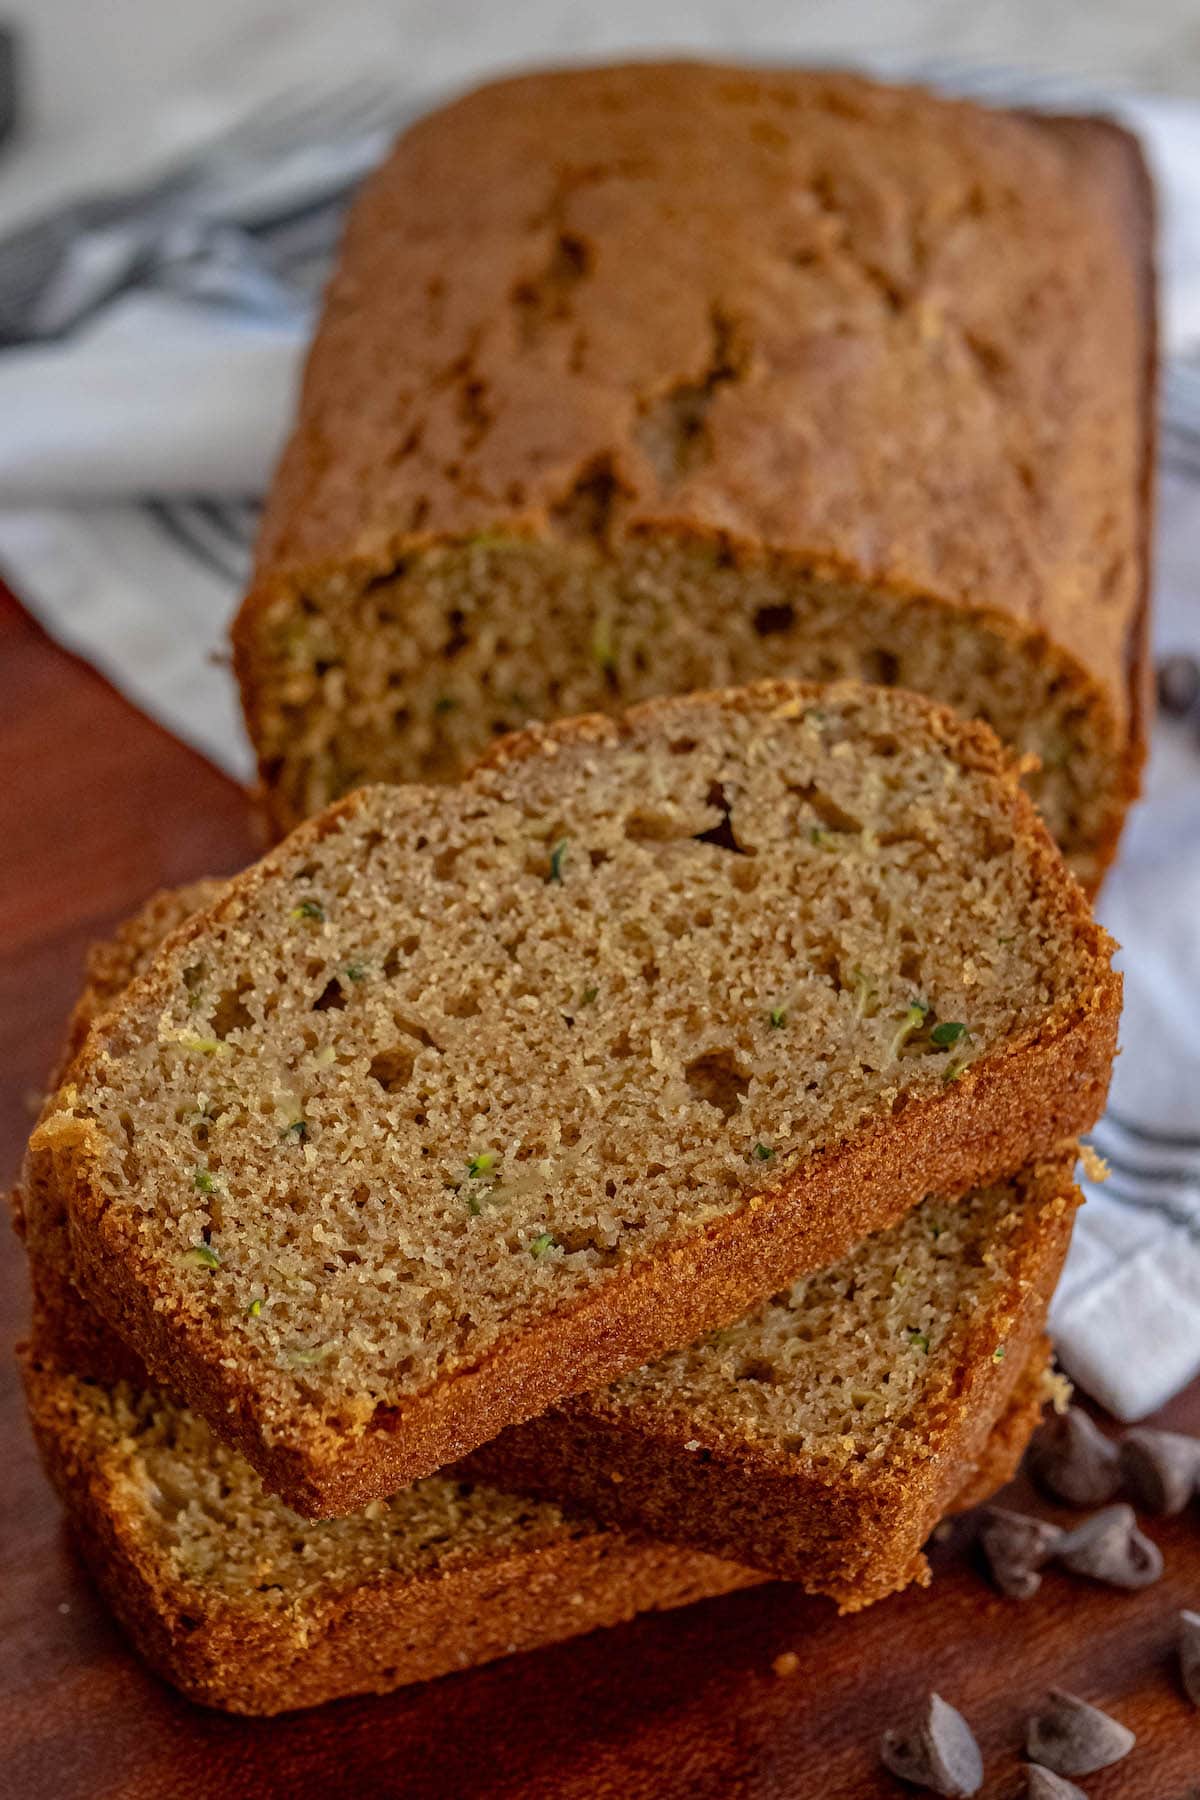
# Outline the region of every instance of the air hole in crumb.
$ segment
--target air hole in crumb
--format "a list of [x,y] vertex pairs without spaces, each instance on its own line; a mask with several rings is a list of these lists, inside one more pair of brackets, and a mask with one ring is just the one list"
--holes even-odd
[[[411,1042],[392,1046],[376,1055],[370,1063],[369,1074],[389,1093],[401,1091],[410,1083],[414,1070],[417,1052]],[[418,1044],[436,1048],[432,1039],[423,1027],[401,1024],[400,1029],[406,1031]]]
[[616,1059],[624,1060],[633,1055],[633,1046],[627,1031],[623,1031],[609,1044],[609,1055]]
[[813,973],[824,978],[830,982],[836,992],[843,992],[845,985],[842,978],[840,953],[837,947],[828,941],[819,941],[806,944],[806,956],[809,966]]
[[791,630],[795,622],[795,608],[789,601],[784,603],[763,605],[756,610],[753,617],[754,630],[760,636],[764,637],[781,634]]
[[880,648],[865,652],[862,658],[862,679],[875,684],[888,687],[896,685],[899,677],[900,666],[898,657],[890,651]]
[[737,1370],[736,1379],[740,1381],[753,1381],[768,1385],[774,1384],[776,1377],[776,1370],[770,1362],[761,1358],[752,1358],[743,1363]]
[[903,951],[899,962],[898,971],[901,981],[915,986],[919,986],[922,970],[922,965],[920,955],[914,947]]
[[234,1029],[243,1029],[253,1024],[253,1016],[244,1003],[243,996],[252,990],[253,983],[249,977],[241,977],[236,988],[223,990],[213,1011],[211,1022],[213,1037],[224,1040]]
[[693,1060],[684,1070],[685,1079],[695,1097],[716,1109],[727,1119],[735,1115],[749,1088],[749,1078],[739,1068],[733,1053],[726,1049],[714,1049]]
[[345,1008],[346,999],[339,980],[333,977],[326,985],[313,1004],[312,1010],[321,1012],[331,1010],[341,1010]]
[[626,817],[623,834],[632,842],[649,842],[679,840],[691,835],[686,824],[665,812],[637,809]]
[[415,934],[411,934],[389,950],[383,964],[383,973],[385,978],[392,979],[401,971],[407,959],[414,954],[419,945],[419,937]]
[[459,1018],[468,1018],[480,1014],[481,1008],[478,1000],[473,994],[467,993],[451,997],[446,1001],[444,1009],[448,1016]]
[[440,1050],[434,1039],[425,1027],[418,1021],[412,1021],[405,1018],[397,1018],[395,1022],[398,1030],[415,1039],[425,1047]]
[[692,754],[697,749],[697,740],[685,737],[670,741],[668,748],[670,754],[679,756]]
[[470,640],[466,631],[466,614],[460,609],[454,608],[447,614],[447,636],[442,646],[441,653],[444,657],[451,658],[466,648]]
[[754,854],[746,849],[737,841],[732,824],[732,803],[728,800],[724,787],[718,780],[711,784],[706,797],[706,804],[720,812],[722,816],[718,824],[702,832],[693,834],[694,841],[708,844],[739,855]]

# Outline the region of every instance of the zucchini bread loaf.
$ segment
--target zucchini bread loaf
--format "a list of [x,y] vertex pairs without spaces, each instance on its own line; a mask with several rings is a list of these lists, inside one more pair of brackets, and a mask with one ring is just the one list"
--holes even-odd
[[460,786],[366,790],[307,825],[176,933],[89,1038],[33,1140],[28,1179],[65,1203],[75,1282],[163,1385],[191,1402],[300,1511],[344,1511],[445,1465],[516,1422],[729,1323],[807,1269],[823,1266],[932,1192],[954,1194],[1007,1173],[1093,1122],[1107,1087],[1120,992],[1110,950],[991,734],[902,691],[766,683],[746,691],[648,703],[621,722],[595,718],[520,733]]
[[487,86],[426,118],[407,133],[356,204],[309,364],[296,428],[274,485],[234,646],[247,716],[275,823],[281,830],[363,781],[449,777],[496,735],[525,722],[775,674],[892,682],[937,696],[1041,761],[1028,780],[1055,835],[1089,888],[1110,857],[1142,763],[1152,403],[1151,191],[1135,141],[1105,121],[1019,117],[830,72],[763,71],[677,64],[536,74]]
[[[982,1479],[1006,1480],[1037,1417],[1046,1352],[1038,1338],[1066,1248],[1076,1199],[1069,1149],[1045,1165],[949,1206],[930,1198],[897,1225],[859,1245],[842,1264],[801,1281],[744,1321],[623,1381],[502,1434],[462,1472],[469,1478],[499,1473],[498,1485],[564,1499],[674,1542],[698,1544],[858,1607],[925,1575],[921,1544],[981,1461]],[[23,1208],[34,1296],[35,1343],[62,1368],[110,1387],[123,1379],[144,1390],[148,1379],[133,1354],[78,1296],[70,1279],[70,1249],[61,1208],[50,1194],[31,1193]],[[109,941],[89,953],[87,983],[69,1029],[68,1054],[84,1021],[98,1017],[149,962],[159,941],[212,895],[213,883],[157,895]]]

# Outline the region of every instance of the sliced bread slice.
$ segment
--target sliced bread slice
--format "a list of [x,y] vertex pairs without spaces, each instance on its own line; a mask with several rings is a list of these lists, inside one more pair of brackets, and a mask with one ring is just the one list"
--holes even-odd
[[1069,1151],[1002,1184],[975,1191],[953,1205],[931,1198],[829,1269],[807,1276],[735,1325],[500,1435],[466,1461],[466,1472],[503,1486],[575,1504],[601,1520],[737,1559],[834,1598],[851,1611],[928,1576],[921,1546],[963,1486],[962,1469],[980,1453],[1042,1337],[1049,1300],[1062,1269],[1078,1199]]
[[[997,1420],[1008,1405],[1009,1463],[1015,1466],[1039,1407],[1036,1375],[1047,1359],[1038,1335],[1063,1256],[1076,1200],[1069,1153],[952,1207],[931,1199],[854,1251],[842,1265],[806,1279],[749,1318],[698,1346],[503,1434],[462,1469],[466,1476],[582,1503],[586,1510],[792,1578],[810,1591],[829,1593],[849,1610],[926,1575],[921,1543],[961,1489],[985,1441],[984,1477],[1005,1478]],[[76,1375],[148,1386],[133,1354],[77,1295],[69,1277],[69,1244],[62,1212],[39,1195],[26,1209],[38,1342]],[[187,917],[201,890],[159,896],[88,960],[88,982],[73,1018],[97,1017],[150,960],[160,939]]]
[[92,1577],[143,1658],[194,1701],[242,1713],[275,1714],[357,1692],[384,1691],[753,1583],[764,1577],[733,1563],[614,1532],[540,1504],[458,1479],[433,1477],[346,1519],[308,1524],[266,1493],[248,1465],[183,1406],[123,1383],[108,1389],[72,1375],[44,1353],[31,1353],[22,1368],[38,1448]]
[[1120,998],[1106,940],[990,733],[904,692],[767,683],[749,690],[649,703],[620,721],[592,718],[519,733],[459,787],[364,790],[303,828],[181,929],[92,1034],[31,1147],[32,1180],[50,1179],[67,1206],[75,1281],[166,1387],[183,1394],[301,1512],[343,1512],[443,1466],[517,1422],[695,1339],[899,1217],[929,1192],[956,1193],[1011,1171],[1092,1123],[1104,1102]]
[[[760,1583],[763,1575],[728,1561],[611,1530],[458,1477],[431,1477],[346,1519],[308,1523],[264,1491],[255,1473],[184,1406],[126,1384],[108,1388],[62,1369],[51,1351],[32,1351],[22,1358],[26,1393],[38,1448],[94,1581],[141,1656],[193,1701],[241,1713],[273,1714],[360,1692],[384,1692],[628,1619]],[[975,1467],[965,1471],[960,1505],[986,1497],[1011,1476],[1040,1410],[1044,1359],[1039,1351]]]

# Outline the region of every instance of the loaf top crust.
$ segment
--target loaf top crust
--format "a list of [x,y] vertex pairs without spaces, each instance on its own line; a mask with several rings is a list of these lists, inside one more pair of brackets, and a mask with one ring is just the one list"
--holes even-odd
[[422,546],[497,528],[543,537],[665,532],[715,540],[738,554],[782,553],[816,573],[983,609],[1008,632],[1041,634],[1067,648],[1135,740],[1139,737],[1152,346],[1149,183],[1134,139],[1105,121],[1010,115],[833,72],[741,69],[682,63],[548,72],[503,81],[470,94],[415,124],[365,189],[354,211],[307,372],[300,415],[268,505],[251,608],[307,586],[358,587]]

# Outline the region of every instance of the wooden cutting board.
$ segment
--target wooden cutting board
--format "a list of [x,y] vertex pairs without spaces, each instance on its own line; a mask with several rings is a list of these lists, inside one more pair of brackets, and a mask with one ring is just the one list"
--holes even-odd
[[[1185,1702],[1170,1652],[1179,1607],[1200,1608],[1200,1514],[1148,1526],[1167,1557],[1165,1579],[1139,1595],[1120,1595],[1053,1573],[1030,1603],[1003,1600],[978,1572],[965,1520],[935,1549],[936,1581],[848,1620],[778,1583],[380,1699],[356,1700],[269,1722],[236,1720],[193,1708],[140,1668],[108,1621],[62,1535],[56,1504],[37,1467],[23,1417],[11,1350],[26,1324],[27,1300],[19,1245],[0,1234],[0,1793],[18,1800],[69,1800],[354,1795],[640,1800],[643,1795],[718,1800],[843,1800],[910,1793],[879,1770],[878,1736],[932,1685],[969,1717],[985,1754],[988,1800],[1017,1800],[1022,1719],[1052,1683],[1110,1709],[1139,1734],[1127,1761],[1084,1783],[1093,1800],[1180,1800],[1200,1775],[1200,1715]],[[52,646],[7,595],[0,596],[0,1181],[11,1179],[78,980],[83,949],[158,886],[241,867],[257,847],[248,807],[238,789],[127,706],[95,674]],[[1165,1411],[1162,1421],[1200,1432],[1200,1383]],[[781,1678],[771,1665],[785,1651],[797,1652],[799,1671]]]

